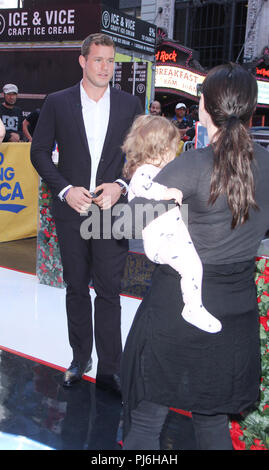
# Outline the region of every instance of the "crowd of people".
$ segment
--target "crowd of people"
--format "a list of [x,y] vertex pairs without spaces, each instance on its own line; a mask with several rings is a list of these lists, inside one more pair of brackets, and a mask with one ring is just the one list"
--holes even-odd
[[[3,86],[3,93],[4,101],[0,105],[0,117],[5,127],[6,132],[3,141],[6,142],[32,142],[33,135],[40,113],[40,108],[37,108],[24,117],[21,107],[17,105],[18,93],[18,87],[14,84],[7,84]],[[193,140],[195,135],[195,124],[198,119],[198,106],[194,105],[190,106],[189,111],[184,103],[177,103],[175,107],[175,113],[172,119],[173,124],[177,127],[181,140],[177,154],[181,153],[184,141]],[[149,108],[149,114],[159,116],[163,116],[161,103],[156,100],[151,102]]]
[[[189,141],[193,141],[195,136],[195,125],[198,120],[198,105],[191,105],[188,109],[185,103],[176,103],[174,110],[174,116],[171,118],[167,117],[175,126],[177,128],[180,139],[177,151],[177,156],[181,154],[184,148],[184,143]],[[154,100],[156,101],[151,102],[149,108],[149,114],[156,116],[166,116],[162,111],[162,107],[160,101]]]
[[[15,85],[5,85],[1,116],[6,129],[6,141],[17,142],[23,139],[23,132],[31,143],[31,162],[53,193],[52,212],[55,220],[66,286],[66,306],[69,341],[74,357],[63,377],[63,386],[71,389],[92,367],[92,351],[94,339],[98,358],[96,386],[112,391],[122,398],[124,414],[124,450],[160,450],[160,435],[170,407],[191,411],[198,449],[208,450],[233,449],[228,424],[228,414],[242,413],[258,399],[260,366],[258,309],[253,275],[255,254],[269,224],[268,152],[252,142],[248,132],[248,126],[257,103],[257,86],[255,78],[239,65],[230,64],[214,68],[205,79],[198,110],[196,105],[187,110],[185,103],[177,103],[172,120],[162,116],[161,104],[156,100],[151,103],[148,115],[144,115],[140,101],[137,97],[108,86],[113,75],[115,44],[109,36],[100,33],[88,36],[82,44],[79,60],[82,73],[82,80],[70,88],[48,95],[40,111],[23,121],[21,111],[15,106],[18,90]],[[165,211],[140,228],[146,255],[156,264],[150,289],[142,301],[134,319],[125,346],[122,351],[120,288],[128,250],[128,240],[107,232],[102,225],[100,237],[83,239],[79,228],[93,206],[101,213],[125,202],[134,213],[137,204],[147,205],[150,201],[153,207],[161,201]],[[199,119],[208,132],[210,143],[208,147],[187,152],[176,158],[180,141],[185,137],[193,139],[199,112]],[[189,217],[188,231],[181,217],[180,205],[188,203]],[[59,151],[59,164],[54,165],[50,157],[56,140]],[[89,291],[89,283],[92,279],[96,295],[93,310]],[[110,228],[115,222],[110,210]]]
[[[195,124],[198,120],[198,105],[191,105],[188,109],[185,103],[177,103],[174,110],[174,115],[172,119],[172,123],[177,127],[181,140],[193,140],[195,135]],[[149,114],[157,116],[163,116],[161,103],[158,101],[154,101],[150,103],[149,110]]]

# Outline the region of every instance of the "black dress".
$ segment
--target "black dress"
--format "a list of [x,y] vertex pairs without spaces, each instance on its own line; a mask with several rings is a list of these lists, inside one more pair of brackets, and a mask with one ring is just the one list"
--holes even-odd
[[[199,253],[203,263],[203,281],[202,292],[203,304],[208,311],[221,321],[222,329],[219,333],[213,334],[203,331],[188,323],[182,318],[181,313],[184,305],[180,288],[180,278],[177,272],[166,265],[157,265],[153,274],[151,287],[142,302],[136,314],[124,348],[121,377],[124,412],[124,435],[128,433],[130,422],[130,413],[142,399],[171,407],[204,414],[237,414],[253,405],[259,398],[260,358],[259,329],[258,311],[254,278],[255,260],[253,254],[247,258],[248,249],[245,254],[245,260],[227,259],[227,262],[208,263],[202,249]],[[169,185],[169,174],[175,174],[177,170],[174,165],[181,165],[177,162],[167,166],[159,175],[166,171],[163,178],[156,177],[157,182]],[[266,221],[269,226],[268,213],[266,217],[261,203],[263,227],[257,227],[257,232],[265,233]],[[257,233],[255,241],[258,245],[262,237]],[[269,191],[266,187],[267,207],[269,203]]]
[[204,265],[203,292],[203,305],[222,322],[222,331],[216,334],[207,333],[186,322],[180,313],[184,305],[181,294],[178,274],[167,265],[160,265],[154,270],[151,288],[139,307],[125,345],[122,364],[122,388],[126,434],[130,421],[130,412],[142,399],[184,410],[208,414],[222,413],[236,414],[246,409],[258,399],[260,370],[259,326],[254,276],[254,261],[224,265]]

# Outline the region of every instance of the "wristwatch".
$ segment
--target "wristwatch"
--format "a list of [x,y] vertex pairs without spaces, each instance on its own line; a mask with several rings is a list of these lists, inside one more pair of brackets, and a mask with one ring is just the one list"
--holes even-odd
[[62,201],[65,202],[66,202],[66,197],[68,193],[71,188],[70,186],[64,193],[62,196]]
[[121,194],[124,196],[126,196],[128,191],[126,186],[120,181],[114,181],[120,186],[121,190]]

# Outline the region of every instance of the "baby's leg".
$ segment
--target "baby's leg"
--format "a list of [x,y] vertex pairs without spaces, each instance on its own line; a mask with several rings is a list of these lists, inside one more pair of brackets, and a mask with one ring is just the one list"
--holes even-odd
[[145,253],[152,261],[162,264],[168,264],[176,270],[181,276],[181,287],[183,298],[185,305],[182,314],[185,320],[202,329],[211,333],[215,333],[221,330],[221,323],[206,310],[202,303],[202,279],[203,273],[202,264],[193,244],[188,231],[183,221],[179,208],[177,207],[160,216],[150,223],[143,231],[143,237]]

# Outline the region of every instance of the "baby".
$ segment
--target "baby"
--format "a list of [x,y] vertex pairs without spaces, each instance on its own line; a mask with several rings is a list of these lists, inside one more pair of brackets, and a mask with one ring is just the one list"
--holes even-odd
[[[142,232],[145,253],[149,259],[156,263],[163,264],[168,264],[180,274],[182,295],[185,305],[181,314],[186,321],[203,330],[210,333],[218,333],[222,327],[221,322],[208,312],[202,303],[202,282],[203,270],[201,261],[196,251],[186,226],[182,218],[179,206],[176,206],[155,219],[146,226]],[[123,150],[126,156],[126,162],[124,168],[124,176],[131,179],[129,187],[128,197],[129,201],[136,197],[158,200],[174,200],[181,206],[183,196],[182,192],[175,188],[168,188],[153,181],[158,172],[170,161],[174,159],[177,151],[179,138],[176,128],[165,118],[157,116],[143,115],[136,119],[123,145]],[[139,150],[143,148],[143,152]]]

